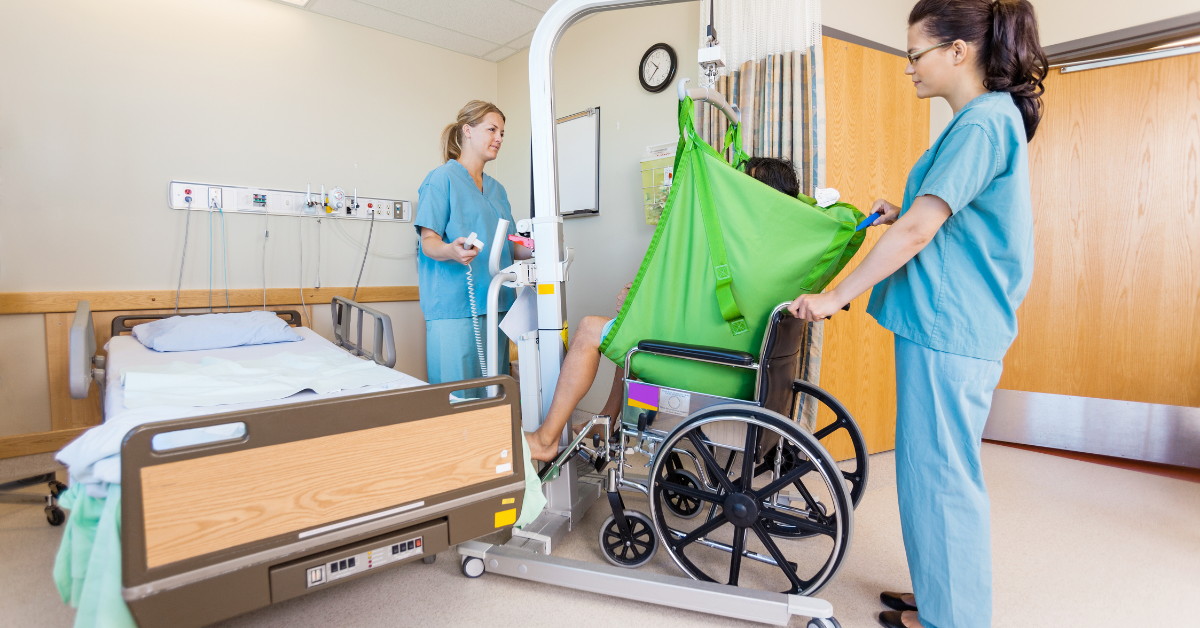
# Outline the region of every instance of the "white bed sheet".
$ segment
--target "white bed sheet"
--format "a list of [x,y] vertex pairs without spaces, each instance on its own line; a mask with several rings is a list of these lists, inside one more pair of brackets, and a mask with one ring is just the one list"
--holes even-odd
[[[57,459],[69,468],[72,481],[89,485],[89,494],[100,498],[104,493],[104,484],[120,482],[119,450],[125,435],[136,426],[148,423],[268,407],[282,406],[315,400],[420,386],[426,383],[405,373],[400,380],[381,385],[363,387],[322,394],[304,391],[283,399],[205,407],[155,406],[131,409],[125,407],[120,373],[123,368],[152,365],[166,365],[174,362],[199,363],[202,358],[209,356],[238,361],[267,358],[285,352],[301,354],[330,349],[339,350],[334,344],[307,328],[296,328],[296,332],[303,337],[302,341],[199,351],[160,353],[147,348],[130,335],[111,338],[107,346],[104,411],[104,423],[86,432],[60,452]],[[217,440],[209,436],[204,441]],[[170,446],[182,446],[185,441]]]

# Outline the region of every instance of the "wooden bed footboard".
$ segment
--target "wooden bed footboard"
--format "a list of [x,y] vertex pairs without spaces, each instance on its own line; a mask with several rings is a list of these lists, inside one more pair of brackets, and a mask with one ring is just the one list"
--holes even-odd
[[[392,391],[144,425],[130,432],[122,447],[122,539],[124,596],[140,626],[200,626],[419,557],[429,556],[450,546],[512,525],[520,511],[524,488],[518,383],[506,376]],[[154,450],[155,435],[235,423],[244,424],[244,435],[226,440],[165,451]],[[451,391],[497,385],[497,397],[451,404]],[[380,559],[378,549],[409,548]],[[343,556],[360,560],[341,560],[342,571],[329,573]]]

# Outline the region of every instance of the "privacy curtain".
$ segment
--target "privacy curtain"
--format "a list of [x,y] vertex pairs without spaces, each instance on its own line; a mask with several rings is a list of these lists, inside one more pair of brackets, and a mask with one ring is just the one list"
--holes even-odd
[[[825,114],[820,0],[706,0],[700,5],[700,41],[706,43],[710,16],[727,63],[713,86],[741,112],[743,150],[752,156],[784,158],[794,163],[802,192],[812,196],[816,187],[825,187]],[[733,149],[723,144],[728,122],[720,111],[704,103],[696,103],[697,128],[702,138],[729,159]],[[823,323],[811,324],[807,359],[802,361],[798,376],[819,385]],[[802,417],[811,430],[816,427],[816,404],[814,400],[803,400]]]

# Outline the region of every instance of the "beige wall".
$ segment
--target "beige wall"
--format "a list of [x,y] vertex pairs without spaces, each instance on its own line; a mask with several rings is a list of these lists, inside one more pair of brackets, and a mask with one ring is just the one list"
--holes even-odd
[[[574,331],[583,315],[615,316],[615,298],[623,284],[633,281],[654,229],[645,223],[639,164],[647,145],[677,141],[678,135],[674,89],[652,95],[641,88],[637,75],[638,63],[647,48],[662,41],[672,46],[680,59],[676,78],[696,78],[695,52],[699,47],[697,30],[699,2],[680,4],[603,13],[571,27],[562,38],[555,59],[556,110],[560,116],[596,106],[601,106],[601,213],[596,217],[569,219],[564,224],[566,243],[576,251],[567,292],[569,324]],[[528,50],[499,62],[498,103],[508,117],[505,147],[492,172],[506,186],[515,216],[528,216],[530,164]],[[614,367],[608,360],[601,360],[601,369],[595,385],[579,407],[591,411],[600,411],[608,391]]]
[[[414,200],[423,175],[438,164],[438,133],[469,98],[496,98],[496,64],[264,0],[120,0],[102,3],[80,0],[0,3],[0,271],[0,292],[79,290],[163,289],[176,286],[186,213],[166,208],[165,189],[171,179],[303,190],[306,183]],[[0,316],[0,435],[49,429],[44,328],[40,316]],[[415,237],[411,225],[376,224],[362,285],[413,285]],[[360,220],[336,225],[327,220],[321,229],[321,285],[354,285],[368,228]],[[263,216],[232,215],[227,218],[230,287],[261,287]],[[299,287],[299,218],[269,218],[266,280],[269,287]],[[385,305],[394,318],[403,369],[421,378],[425,375],[424,328],[417,304]],[[208,227],[205,214],[193,213],[184,288],[207,287]],[[315,221],[304,220],[306,284],[312,286],[318,269]]]

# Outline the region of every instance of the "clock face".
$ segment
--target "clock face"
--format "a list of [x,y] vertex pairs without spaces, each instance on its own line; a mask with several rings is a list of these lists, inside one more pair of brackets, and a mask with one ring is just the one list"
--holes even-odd
[[642,87],[648,91],[657,93],[665,89],[673,78],[676,70],[676,57],[673,50],[666,44],[661,43],[652,46],[642,58],[639,70],[639,77]]

